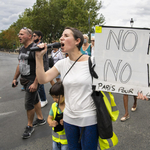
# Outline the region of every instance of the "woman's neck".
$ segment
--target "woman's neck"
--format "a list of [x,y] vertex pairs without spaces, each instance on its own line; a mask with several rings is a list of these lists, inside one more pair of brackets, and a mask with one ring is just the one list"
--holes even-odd
[[82,55],[82,53],[78,50],[77,52],[73,52],[69,53],[69,56],[70,60],[75,61],[79,58],[78,57]]
[[90,44],[88,43],[85,44],[87,45],[83,44],[82,46],[82,50],[85,51],[86,51]]

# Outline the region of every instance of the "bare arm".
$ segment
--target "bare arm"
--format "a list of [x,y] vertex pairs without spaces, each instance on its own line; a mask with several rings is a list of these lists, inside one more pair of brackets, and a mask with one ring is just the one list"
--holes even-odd
[[38,80],[38,81],[40,84],[44,84],[51,81],[52,80],[56,77],[57,77],[59,73],[57,69],[55,68],[57,67],[52,67],[52,68],[45,72],[44,70],[43,63],[43,56],[47,51],[47,45],[43,43],[44,44],[40,44],[39,47],[42,48],[44,47],[44,50],[37,52],[36,53],[36,73]]
[[63,119],[61,119],[60,122],[61,125],[63,125]]
[[54,120],[53,121],[53,116],[51,116],[49,115],[47,119],[47,121],[49,125],[49,126],[54,127],[56,127],[58,124],[58,122]]
[[38,86],[38,82],[37,77],[36,77],[33,83],[34,84],[32,84],[29,86],[30,92],[35,92],[36,91]]
[[19,64],[18,63],[16,70],[13,80],[12,85],[13,83],[15,88],[17,85],[16,86],[16,81],[20,74],[19,68]]

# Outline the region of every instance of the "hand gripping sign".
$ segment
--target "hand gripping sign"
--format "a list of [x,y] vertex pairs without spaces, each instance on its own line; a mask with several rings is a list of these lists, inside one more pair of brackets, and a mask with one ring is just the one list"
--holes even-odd
[[150,29],[144,28],[136,28],[120,27],[96,26],[95,29],[95,53],[94,51],[96,64],[95,70],[99,77],[98,79],[94,79],[92,84],[96,85],[96,90],[99,90],[112,92],[131,95],[137,95],[138,92],[141,92],[148,97],[150,97],[150,54],[149,47]]

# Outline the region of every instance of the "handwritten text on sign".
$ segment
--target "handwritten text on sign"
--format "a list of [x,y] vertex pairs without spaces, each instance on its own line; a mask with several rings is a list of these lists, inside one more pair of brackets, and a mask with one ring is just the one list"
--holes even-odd
[[149,66],[150,62],[149,47],[149,36],[150,30],[148,29],[136,28],[114,27],[107,27],[103,26],[102,28],[101,26],[101,32],[99,32],[95,33],[95,57],[96,65],[95,70],[99,77],[98,79],[93,79],[93,84],[96,85],[96,90],[108,91],[118,93],[133,95],[137,95],[137,92],[142,92],[149,97],[150,97],[150,83],[149,70],[150,72]]

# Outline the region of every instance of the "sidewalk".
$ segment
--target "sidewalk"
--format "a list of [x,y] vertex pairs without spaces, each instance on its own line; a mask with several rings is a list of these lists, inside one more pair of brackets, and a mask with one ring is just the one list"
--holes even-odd
[[15,54],[17,54],[18,56],[19,52],[12,52],[0,51],[2,53]]

